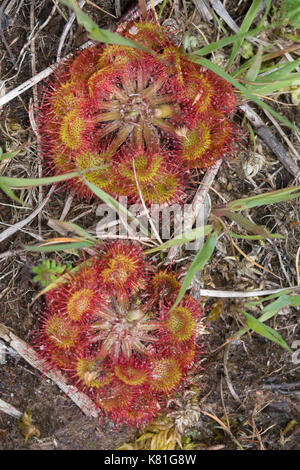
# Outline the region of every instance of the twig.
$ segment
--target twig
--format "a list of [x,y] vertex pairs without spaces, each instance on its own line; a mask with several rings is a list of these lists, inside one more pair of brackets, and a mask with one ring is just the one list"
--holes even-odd
[[122,13],[121,8],[121,0],[115,0],[115,9],[116,17],[119,18],[120,18]]
[[[277,247],[275,243],[272,242],[273,247],[277,254],[277,256],[279,260],[282,271],[286,278],[290,286],[291,288],[292,286],[292,282],[288,274],[286,268],[285,270],[285,265],[282,258],[281,254]],[[299,284],[298,281],[297,284]]]
[[279,293],[288,289],[292,289],[295,290],[300,289],[300,286],[295,286],[291,288],[286,288],[271,290],[251,291],[247,292],[241,291],[234,291],[212,290],[204,289],[200,288],[199,291],[201,297],[206,297],[229,298],[245,298],[261,296],[267,296],[272,294]]
[[[184,215],[185,216],[184,223],[186,227],[192,227],[200,212],[204,205],[205,200],[208,193],[209,189],[213,182],[221,165],[222,160],[218,160],[212,167],[208,169],[194,197],[193,201],[188,210]],[[183,221],[180,215],[180,217],[174,220],[175,228],[174,237],[182,233],[182,227]],[[173,246],[169,251],[167,258],[169,260],[173,260],[177,255],[179,250],[179,246]]]
[[238,25],[236,23],[229,14],[226,9],[223,5],[220,0],[210,0],[211,5],[214,10],[234,32],[234,33],[238,33],[239,29]]
[[[135,6],[126,14],[120,19],[120,22],[118,26],[117,31],[119,33],[126,29],[128,22],[130,22],[134,20],[140,16],[140,12],[139,7]],[[147,3],[147,10],[149,10],[154,7],[163,2],[163,0],[148,0]]]
[[105,14],[115,19],[117,19],[117,17],[111,13],[105,10],[95,3],[90,0],[86,0],[86,4],[87,3],[100,11]]
[[[71,53],[61,59],[61,61],[55,63],[20,85],[6,94],[0,98],[0,107],[3,106],[29,89],[38,83],[52,74],[55,70],[61,63],[61,62],[66,60],[74,54]],[[138,9],[135,8],[129,12],[122,20],[125,21],[131,20],[139,16]],[[90,47],[95,43],[92,41],[88,41],[78,49],[84,49]],[[119,33],[126,28],[126,24],[120,24],[117,30]],[[162,2],[164,0],[152,0],[155,6]],[[147,2],[147,8],[150,9],[151,7],[151,2]]]
[[290,157],[285,150],[283,146],[269,128],[265,124],[262,120],[252,108],[248,104],[244,104],[239,107],[245,114],[251,123],[256,129],[256,132],[274,153],[282,164],[294,177],[298,177],[300,173],[300,170],[298,166]]
[[297,251],[295,264],[297,277],[297,284],[300,285],[300,278],[299,263],[300,249],[300,245]]
[[193,0],[193,1],[195,4],[196,8],[200,13],[205,21],[209,22],[213,19],[213,15],[212,15],[210,10],[205,1],[201,0]]
[[163,243],[156,228],[154,223],[149,214],[149,212],[145,204],[145,202],[141,191],[140,186],[138,182],[135,165],[134,160],[133,158],[132,163],[134,174],[134,176],[137,188],[142,205],[154,234],[155,234],[156,238],[161,245]]
[[253,411],[251,416],[252,426],[253,431],[256,436],[259,443],[259,450],[265,450],[265,448],[262,441],[261,436],[257,428],[255,421],[255,415],[257,412],[255,407]]
[[224,400],[223,391],[223,386],[222,377],[221,375],[220,386],[220,393],[222,405],[224,412],[225,417],[228,429],[230,430],[230,424],[227,411],[226,408]]
[[[0,260],[3,259],[5,259],[11,256],[17,256],[22,253],[24,253],[24,249],[19,249],[17,250],[8,250],[0,254]],[[1,295],[0,297],[1,299]]]
[[[149,245],[149,238],[147,237],[136,237],[128,235],[117,235],[111,234],[104,232],[106,233],[101,234],[100,232],[97,236],[97,239],[101,240],[104,239],[104,240],[109,239],[116,239],[133,240],[138,241],[145,244],[145,245],[149,246],[153,247],[153,245]],[[148,245],[147,244],[146,242],[148,242]]]
[[285,168],[296,178],[300,176],[300,170],[297,164],[290,158],[282,145],[267,126],[263,126],[255,130],[257,133],[271,149]]
[[[229,14],[225,8],[220,0],[210,0],[211,5],[214,10],[234,32],[234,33],[238,33],[240,30],[239,26],[236,23]],[[268,43],[257,38],[253,37],[246,37],[246,39],[250,42],[255,44],[258,42],[267,47]]]
[[19,419],[22,417],[22,413],[13,406],[6,402],[0,398],[0,412],[6,413],[7,414],[17,419]]
[[12,235],[20,229],[24,227],[26,225],[39,214],[48,201],[55,188],[55,185],[53,185],[44,200],[28,217],[5,230],[0,234],[0,242],[4,241],[4,240]]
[[60,371],[54,370],[48,370],[47,362],[40,358],[36,351],[25,342],[19,338],[4,325],[0,323],[0,338],[7,342],[10,346],[14,350],[33,367],[43,373],[47,377],[51,379],[64,393],[69,396],[72,400],[82,411],[86,416],[96,418],[99,416],[99,412],[95,405],[88,396],[81,392],[73,386],[68,385],[66,380]]
[[[42,167],[40,155],[41,155],[41,138],[38,132],[38,128],[36,123],[34,114],[34,110],[32,108],[31,118],[31,122],[32,128],[36,136],[37,140],[37,152],[39,160],[38,163],[38,175],[40,179],[42,176]],[[30,42],[31,58],[31,62],[32,74],[36,76],[36,55],[35,40],[34,35]],[[32,0],[30,7],[30,29],[33,30],[34,26],[34,20],[35,0]],[[37,85],[34,85],[32,90],[33,94],[33,99],[34,107],[37,111],[38,107],[38,94]],[[42,233],[41,224],[42,218],[42,214],[40,211],[38,214],[38,231],[40,238]],[[38,189],[38,202],[40,206],[42,203],[43,198],[42,185]],[[56,9],[56,5],[52,8]]]
[[[12,100],[25,92],[44,79],[51,75],[61,63],[62,62],[55,63],[20,85],[9,92],[0,98],[0,107],[6,104]],[[92,41],[88,41],[78,49],[84,49],[90,47],[95,43]],[[64,61],[71,57],[74,54],[69,54],[60,61]]]
[[0,31],[1,39],[12,61],[13,65],[15,65],[16,61],[15,57],[11,51],[11,50],[7,42],[3,31],[2,24],[2,18],[3,12],[9,1],[10,0],[4,0],[4,1],[0,7]]
[[296,381],[296,382],[291,383],[275,384],[265,385],[260,388],[262,389],[268,389],[273,390],[283,389],[300,388],[300,381]]
[[286,142],[292,153],[296,159],[296,160],[300,160],[300,156],[298,152],[296,150],[293,145],[284,132],[279,124],[276,120],[267,110],[263,109],[263,110],[266,115],[270,120],[276,128],[279,133]]
[[227,366],[228,359],[229,353],[229,349],[231,345],[231,343],[229,343],[225,346],[224,355],[224,359],[223,363],[224,367],[224,373],[226,382],[229,390],[234,400],[240,403],[242,401],[241,400],[235,391],[231,382],[228,371]]
[[70,194],[67,199],[64,206],[63,210],[59,219],[63,221],[67,215],[69,211],[74,198],[74,195],[72,194]]
[[180,9],[179,8],[179,1],[177,0],[173,0],[174,6],[174,11],[176,18],[178,18]]
[[[68,33],[70,30],[74,21],[76,18],[76,14],[73,12],[70,16],[69,20],[68,21],[65,26],[61,36],[60,39],[57,52],[57,61],[58,63],[61,59],[61,52],[66,38]],[[85,4],[86,2],[86,0],[79,0],[78,4],[81,9]]]
[[[5,14],[9,16],[11,10],[14,6],[17,0],[10,0],[9,4],[7,6],[4,11]],[[21,3],[22,5],[22,2]]]
[[20,61],[19,68],[20,70],[23,61],[25,57],[25,52],[28,46],[32,41],[36,39],[36,38],[47,25],[51,20],[57,8],[59,0],[56,0],[56,3],[54,3],[53,7],[49,15],[42,25],[39,26],[38,22],[34,25],[30,25],[30,33],[27,41],[24,43],[22,48],[19,54],[15,64],[15,68],[19,61]]
[[4,365],[6,362],[6,355],[7,349],[5,344],[1,339],[0,344],[0,366]]
[[221,420],[216,416],[206,411],[202,410],[200,410],[201,412],[202,413],[207,416],[216,421],[224,430],[231,438],[242,451],[243,449],[243,447],[241,445],[233,435],[228,427],[224,424],[222,420]]

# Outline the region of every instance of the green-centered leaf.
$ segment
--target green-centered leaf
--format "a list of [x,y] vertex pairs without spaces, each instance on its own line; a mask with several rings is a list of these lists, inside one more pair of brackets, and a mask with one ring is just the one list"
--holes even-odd
[[64,273],[72,269],[71,263],[63,264],[60,263],[54,259],[47,259],[40,262],[40,263],[32,267],[31,271],[33,275],[33,282],[39,282],[43,288],[45,287],[53,282],[60,276]]
[[290,347],[287,344],[283,339],[280,334],[270,327],[258,320],[248,313],[246,312],[242,312],[246,318],[247,325],[249,329],[251,329],[262,336],[263,336],[281,346],[285,349],[289,351],[291,351]]
[[88,266],[90,265],[90,261],[91,260],[87,259],[70,270],[66,273],[63,274],[50,284],[48,285],[37,294],[34,298],[32,302],[35,302],[35,300],[49,291],[55,288],[60,285],[70,281],[70,276],[75,274],[78,271],[84,266]]
[[180,302],[197,272],[201,270],[210,259],[214,251],[217,241],[218,232],[213,232],[208,238],[204,244],[195,257],[190,267],[187,272],[182,284],[175,302],[171,308],[172,311]]
[[170,248],[170,247],[182,244],[187,243],[200,237],[206,236],[210,233],[212,229],[212,225],[207,225],[205,226],[196,228],[189,232],[185,232],[181,235],[173,238],[164,243],[159,246],[145,251],[146,254],[154,253],[155,252],[164,250]]

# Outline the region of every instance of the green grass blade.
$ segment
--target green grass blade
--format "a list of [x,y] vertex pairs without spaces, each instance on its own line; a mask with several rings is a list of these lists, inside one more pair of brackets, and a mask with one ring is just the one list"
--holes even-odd
[[174,309],[179,303],[183,297],[190,284],[196,273],[202,269],[211,257],[214,251],[217,241],[218,232],[213,232],[208,238],[201,249],[197,254],[194,259],[185,277],[175,302],[171,308],[170,311]]
[[89,37],[95,41],[102,42],[108,44],[116,44],[122,46],[135,48],[149,52],[153,52],[149,48],[137,42],[113,32],[99,28],[97,24],[93,22],[91,18],[81,10],[76,1],[72,0],[60,0],[63,4],[69,7],[73,10],[76,15],[78,23],[84,27],[89,33]]
[[[276,70],[262,77],[258,76],[256,80],[258,82],[263,82],[282,80],[288,78],[289,78],[289,74],[295,70],[300,64],[300,58],[290,62],[276,65],[276,69],[278,66],[278,70]],[[274,64],[272,67],[274,68]]]
[[222,32],[223,32],[226,36],[228,32],[227,31],[225,27],[222,23],[219,18],[215,12],[215,11],[211,10],[213,11],[211,12],[214,18]]
[[[288,294],[294,289],[295,289],[299,288],[297,287],[293,288],[288,288],[274,294],[272,294],[266,297],[261,297],[259,300],[255,301],[248,302],[244,305],[247,307],[251,307],[255,306],[260,305],[260,304],[272,299],[277,298],[283,295]],[[261,317],[259,317],[260,322],[261,321]]]
[[[261,2],[261,0],[253,0],[252,4],[249,9],[241,25],[240,30],[241,33],[247,33],[249,30],[252,23],[258,12]],[[228,62],[227,67],[227,69],[229,69],[233,63],[241,47],[244,40],[245,39],[239,39],[235,41],[235,42],[232,49],[231,55]]]
[[[231,76],[235,78],[240,76],[244,74],[248,70],[255,58],[255,56],[249,59],[245,62],[239,67],[233,71],[231,72]],[[270,70],[274,70],[274,68],[278,69],[287,64],[283,63],[285,64],[278,64],[274,65],[274,64],[267,66],[263,69],[260,70],[260,74],[263,72],[269,71]],[[267,62],[271,59],[269,59],[270,54],[268,53],[267,53],[263,55],[262,59],[262,63]],[[269,44],[271,45],[265,47],[265,51],[266,51],[271,48],[276,44]],[[266,77],[258,77],[257,80],[262,79],[264,78],[266,81]]]
[[257,52],[251,65],[251,66],[248,71],[245,78],[249,81],[255,81],[260,71],[261,66],[262,62],[263,46],[260,44],[258,48]]
[[8,197],[14,201],[20,203],[18,204],[24,205],[24,202],[18,197],[15,194],[11,189],[9,186],[2,182],[2,184],[0,181],[0,188]]
[[[151,237],[148,231],[135,216],[122,205],[112,197],[92,183],[87,180],[83,177],[85,183],[91,190],[94,194],[104,201],[107,205],[115,210],[119,215],[124,215],[130,220],[134,221],[140,228],[143,233],[149,238]],[[120,217],[121,221],[123,219]]]
[[291,299],[291,305],[295,307],[298,306],[300,306],[300,295],[295,295],[297,296],[292,296]]
[[2,186],[2,184],[6,185],[10,187],[23,188],[21,189],[37,186],[53,184],[80,176],[78,172],[70,172],[72,173],[67,173],[63,175],[58,175],[50,177],[38,178],[24,178],[4,177],[0,176],[0,189]]
[[164,250],[176,245],[187,243],[200,237],[208,235],[211,231],[213,226],[209,225],[204,226],[196,228],[189,232],[185,232],[181,235],[167,241],[159,246],[145,251],[146,254],[150,254],[155,252]]
[[261,225],[257,225],[252,222],[247,218],[240,214],[233,212],[229,211],[224,214],[224,215],[241,227],[243,228],[249,232],[262,237],[265,238],[284,238],[286,237],[280,235],[276,237],[273,236],[265,227]]
[[245,33],[238,33],[234,35],[229,36],[217,41],[213,42],[210,44],[199,49],[194,51],[190,55],[190,59],[194,55],[203,56],[207,55],[216,50],[231,44],[234,44],[237,40],[244,39],[247,37],[255,37],[260,32],[270,30],[275,28],[279,26],[279,22],[266,26],[260,26],[249,31]]
[[[280,308],[282,308],[287,305],[292,304],[291,298],[296,297],[298,298],[300,296],[295,296],[291,297],[285,294],[289,294],[293,288],[288,288],[279,292],[260,299],[260,300],[248,302],[244,305],[250,309],[267,301],[272,299],[277,298],[278,302],[270,307],[270,310],[267,305],[261,312],[265,312],[257,319],[261,322],[266,321],[276,314]],[[240,337],[248,331],[244,327],[235,333],[231,339],[241,338]],[[287,304],[287,297],[290,300]],[[283,299],[281,302],[281,296]]]
[[300,37],[298,37],[292,34],[286,33],[287,34],[282,34],[282,37],[293,41],[297,43],[300,43]]
[[284,89],[289,88],[294,84],[296,80],[300,81],[300,73],[296,73],[291,75],[290,77],[283,80],[278,81],[274,81],[270,80],[270,83],[266,84],[262,84],[258,82],[257,84],[251,84],[247,85],[247,89],[254,93],[257,93],[266,96],[274,92],[277,92]]
[[300,28],[300,7],[299,0],[284,0],[283,5],[283,9],[284,17],[289,21],[292,26],[296,28]]
[[[262,309],[262,314],[257,321],[264,322],[268,320],[278,313],[279,310],[289,305],[294,306],[300,306],[300,295],[289,295],[294,290],[298,290],[300,286],[296,286],[290,288],[284,289],[279,292],[270,295],[266,297],[261,297],[259,300],[248,302],[244,305],[248,308],[256,307],[267,301],[271,300],[276,299],[276,301],[272,302]],[[233,340],[240,337],[248,331],[244,327],[234,334],[231,340]]]
[[282,189],[259,195],[253,196],[252,197],[239,199],[231,202],[226,205],[226,209],[234,211],[249,209],[254,207],[258,207],[264,205],[269,205],[285,201],[289,201],[300,197],[300,185],[296,186]]
[[264,15],[263,15],[259,24],[257,25],[259,26],[264,25],[268,15],[272,6],[272,0],[266,0],[266,3]]
[[278,113],[272,108],[254,95],[244,86],[237,81],[221,68],[215,64],[206,59],[202,57],[198,58],[190,57],[190,60],[194,62],[202,65],[208,69],[211,70],[232,84],[235,88],[239,89],[242,93],[259,106],[264,109],[270,112],[276,119],[284,124],[293,130],[300,132],[300,129]]
[[99,165],[94,167],[93,167],[82,170],[49,177],[35,178],[27,178],[5,177],[0,176],[0,189],[2,184],[6,185],[10,187],[22,188],[26,188],[44,185],[54,184],[70,179],[75,178],[94,171],[108,168],[108,165]]
[[262,336],[263,336],[279,345],[285,349],[289,351],[291,351],[290,347],[287,344],[283,339],[280,334],[279,334],[272,328],[266,325],[249,314],[245,312],[243,312],[243,313],[246,318],[247,325],[249,329],[251,329]]
[[61,229],[66,232],[78,235],[80,237],[95,241],[96,243],[96,238],[94,237],[80,226],[77,224],[71,222],[60,220],[54,219],[50,218],[52,219],[49,219],[48,223],[54,230],[59,231],[59,229]]
[[1,147],[0,149],[0,161],[13,158],[14,157],[19,154],[20,150],[17,150],[13,152],[9,152],[3,153],[3,151]]
[[59,243],[55,244],[55,243],[47,245],[41,246],[36,246],[24,245],[24,249],[28,251],[37,252],[51,252],[56,251],[75,250],[90,247],[95,245],[95,242],[87,240],[82,240],[84,241],[80,241],[71,243]]
[[278,313],[279,310],[291,304],[291,296],[286,294],[283,294],[274,301],[270,303],[265,307],[264,307],[262,311],[262,315],[260,316],[259,321],[264,322],[271,318]]
[[269,234],[268,236],[252,235],[243,235],[235,233],[231,231],[227,232],[234,238],[238,239],[253,240],[264,240],[267,238],[282,239],[284,239],[287,238],[283,235],[279,234]]

